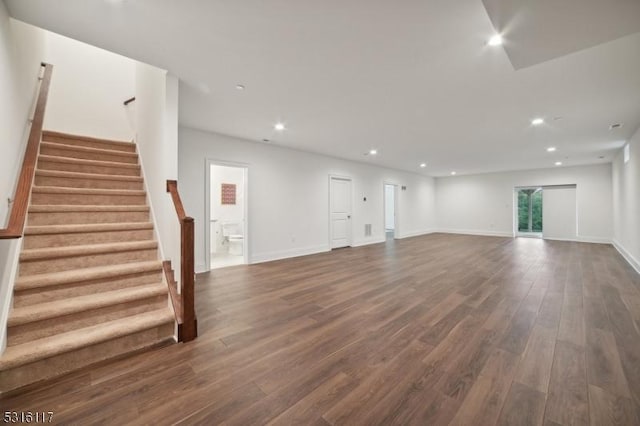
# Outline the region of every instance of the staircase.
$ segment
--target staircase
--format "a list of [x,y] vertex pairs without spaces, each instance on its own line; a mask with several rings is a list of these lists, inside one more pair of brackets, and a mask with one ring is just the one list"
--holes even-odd
[[108,359],[174,340],[174,312],[169,308],[167,284],[163,280],[163,269],[158,253],[135,145],[131,143],[90,138],[45,131],[42,138],[19,262],[19,275],[14,288],[13,307],[8,320],[7,348],[0,358],[0,392],[6,392]]

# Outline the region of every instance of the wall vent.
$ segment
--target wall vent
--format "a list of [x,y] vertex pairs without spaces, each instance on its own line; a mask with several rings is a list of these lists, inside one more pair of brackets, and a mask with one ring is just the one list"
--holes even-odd
[[372,225],[370,224],[365,224],[364,229],[364,233],[367,237],[372,235]]

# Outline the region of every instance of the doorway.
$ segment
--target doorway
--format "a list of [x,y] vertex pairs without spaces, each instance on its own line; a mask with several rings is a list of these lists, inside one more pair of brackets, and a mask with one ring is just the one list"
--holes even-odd
[[542,238],[543,232],[543,187],[529,187],[527,188],[516,188],[516,218],[517,230],[516,235],[522,237]]
[[248,263],[247,214],[247,176],[248,172],[246,167],[220,163],[208,162],[208,200],[207,204],[209,215],[207,234],[209,257],[208,255],[209,270]]
[[386,240],[391,240],[395,239],[397,230],[397,214],[396,210],[397,200],[397,185],[389,184],[384,184],[384,223]]
[[330,245],[331,249],[346,247],[352,245],[352,182],[350,178],[344,177],[330,176],[329,196],[330,200]]

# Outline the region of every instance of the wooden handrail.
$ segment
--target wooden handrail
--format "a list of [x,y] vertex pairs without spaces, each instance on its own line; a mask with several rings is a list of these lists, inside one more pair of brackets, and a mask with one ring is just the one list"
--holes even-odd
[[167,180],[167,192],[171,195],[176,212],[179,220],[182,221],[187,217],[177,188],[177,180]]
[[35,172],[37,159],[39,151],[45,112],[52,73],[53,65],[45,63],[40,63],[44,69],[35,109],[27,144],[19,177],[7,228],[0,229],[0,239],[12,239],[21,238],[23,233],[29,201],[30,194]]
[[186,215],[177,187],[177,181],[173,180],[167,180],[166,187],[171,196],[181,227],[181,253],[180,288],[179,301],[177,291],[173,291],[177,286],[169,263],[165,263],[165,274],[170,288],[170,292],[178,325],[178,337],[180,341],[185,342],[191,341],[197,337],[197,321],[195,311],[195,271],[194,248],[194,219]]

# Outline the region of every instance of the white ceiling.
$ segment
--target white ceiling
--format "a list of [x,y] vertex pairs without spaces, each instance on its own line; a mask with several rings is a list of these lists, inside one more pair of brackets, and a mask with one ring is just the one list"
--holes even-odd
[[[566,166],[608,161],[640,124],[640,33],[623,36],[612,30],[585,44],[564,42],[563,49],[583,49],[560,57],[552,47],[557,40],[535,40],[545,53],[519,51],[506,40],[511,57],[532,65],[515,70],[503,47],[488,47],[485,41],[496,32],[481,0],[329,0],[318,2],[295,0],[181,0],[5,0],[13,17],[168,70],[180,77],[180,120],[183,125],[259,141],[266,137],[279,145],[438,176],[457,170],[457,174],[546,167],[561,159]],[[553,22],[573,19],[576,10],[561,8]],[[540,22],[539,15],[520,15],[516,23],[530,29],[529,19]],[[285,121],[288,130],[280,134],[272,129],[277,120]],[[630,0],[599,0],[613,9]],[[547,120],[543,126],[532,127],[529,120],[539,116]],[[623,122],[623,128],[610,132],[610,123]],[[580,9],[580,15],[599,22],[589,11]],[[380,153],[374,157],[362,155],[373,147]],[[546,146],[558,146],[557,153],[546,153]],[[568,25],[564,36],[570,39],[574,27]],[[562,39],[561,27],[554,26],[554,34]],[[541,31],[528,31],[529,36],[538,37]],[[236,84],[246,85],[245,91],[237,91]],[[427,162],[428,168],[419,169],[420,162]]]
[[482,0],[495,29],[506,37],[505,49],[514,67],[520,69],[617,39],[624,36],[640,32],[640,0],[537,0],[533,1],[511,0]]

